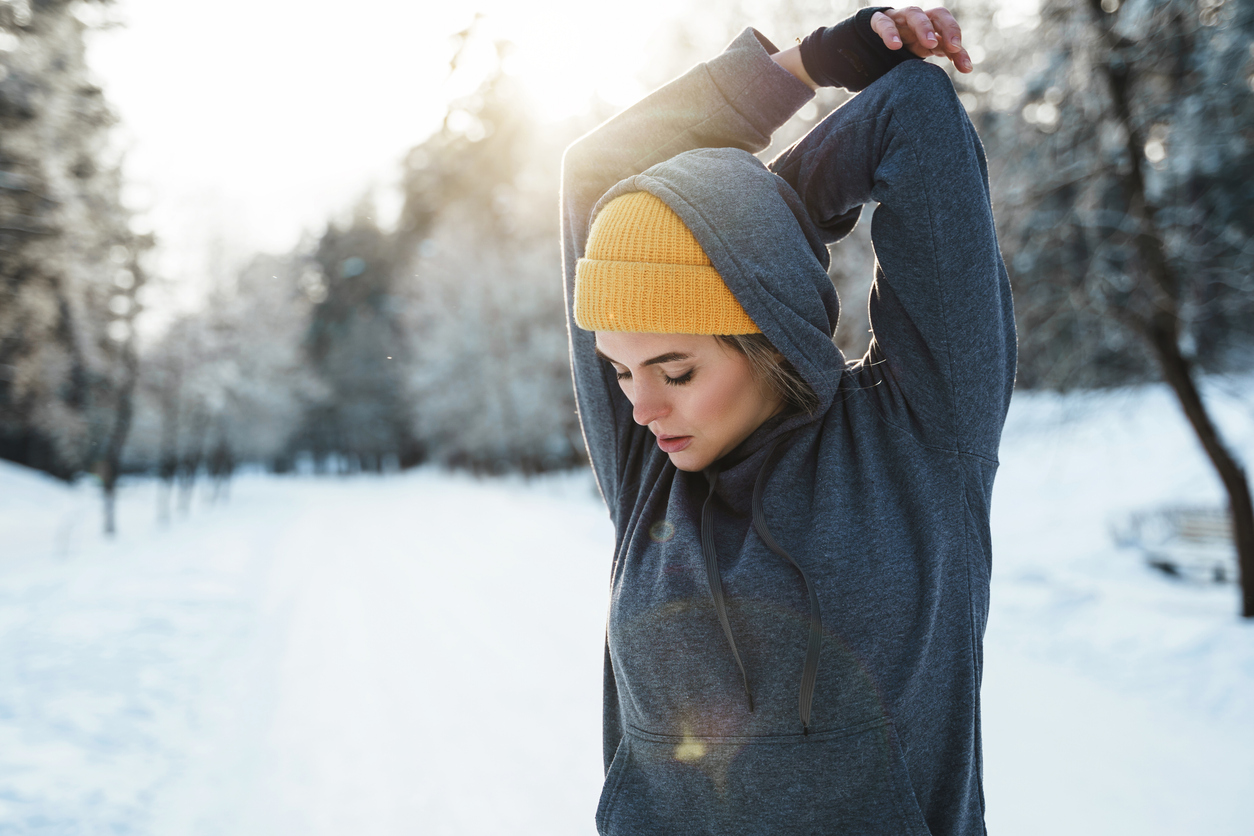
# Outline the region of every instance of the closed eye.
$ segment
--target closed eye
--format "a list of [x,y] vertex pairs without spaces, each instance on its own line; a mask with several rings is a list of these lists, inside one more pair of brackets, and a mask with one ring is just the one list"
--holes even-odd
[[[664,376],[664,380],[667,385],[680,386],[690,382],[693,376],[694,370],[692,369],[677,377]],[[615,371],[617,381],[623,381],[631,379],[632,375],[629,371]]]
[[674,378],[667,376],[664,378],[667,385],[679,386],[687,383],[693,378],[693,370],[691,369],[682,375]]

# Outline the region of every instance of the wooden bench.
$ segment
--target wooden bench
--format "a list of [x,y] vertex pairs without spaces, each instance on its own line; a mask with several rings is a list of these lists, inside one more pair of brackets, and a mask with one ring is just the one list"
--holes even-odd
[[1173,507],[1131,514],[1125,524],[1114,532],[1118,546],[1139,549],[1150,566],[1173,577],[1196,582],[1235,583],[1238,577],[1237,563],[1230,515],[1223,509],[1197,507]]

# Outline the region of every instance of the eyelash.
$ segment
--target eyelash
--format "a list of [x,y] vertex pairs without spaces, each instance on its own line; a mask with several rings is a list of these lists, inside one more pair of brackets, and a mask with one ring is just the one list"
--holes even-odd
[[693,370],[689,370],[682,375],[676,378],[665,377],[667,385],[680,386],[689,382],[693,375]]
[[[668,376],[664,378],[667,385],[680,386],[688,383],[692,379],[693,373],[691,369],[675,379]],[[621,381],[626,380],[631,378],[631,372],[616,372],[617,380]]]

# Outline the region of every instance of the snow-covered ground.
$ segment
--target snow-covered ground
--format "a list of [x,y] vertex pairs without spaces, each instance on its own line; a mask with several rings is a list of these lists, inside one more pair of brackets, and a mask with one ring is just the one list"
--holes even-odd
[[[195,498],[189,512],[158,523],[159,487],[148,480],[129,483],[121,494],[118,538],[100,538],[98,497],[89,484],[71,488],[0,462],[0,834],[113,834],[269,836],[408,834],[589,834],[600,785],[599,694],[610,528],[586,472],[524,480],[481,480],[424,469],[397,477],[244,477],[233,482],[229,502]],[[994,836],[1045,834],[1249,834],[1254,808],[1254,626],[1236,618],[1236,588],[1175,583],[1114,544],[1109,529],[1131,512],[1171,505],[1220,504],[1219,486],[1167,394],[1154,388],[1087,396],[1017,396],[1006,435],[994,508],[994,599],[985,650],[984,727],[987,821]],[[1254,404],[1214,392],[1212,398],[1234,445],[1254,463]]]

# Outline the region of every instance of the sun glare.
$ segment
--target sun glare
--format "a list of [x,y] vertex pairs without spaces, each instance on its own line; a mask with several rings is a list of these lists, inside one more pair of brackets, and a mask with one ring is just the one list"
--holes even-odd
[[[125,26],[101,28],[91,39],[90,63],[121,120],[116,141],[127,150],[128,200],[137,224],[156,232],[161,271],[189,287],[206,279],[207,252],[227,241],[239,252],[287,250],[307,231],[317,230],[374,186],[382,195],[381,216],[394,215],[397,162],[439,128],[452,102],[472,94],[498,66],[497,41],[509,42],[500,68],[518,82],[536,124],[550,125],[588,112],[595,100],[602,115],[630,105],[688,61],[714,54],[733,27],[770,24],[753,18],[752,3],[737,10],[715,0],[637,0],[629,4],[590,3],[585,0],[547,0],[540,8],[510,0],[467,0],[430,4],[391,0],[360,0],[350,6],[328,0],[221,0],[207,17],[196,5],[162,0],[118,0],[108,8]],[[451,77],[448,63],[457,48],[456,33],[473,25],[473,35]],[[1030,12],[1038,0],[1000,0],[1006,5]],[[799,32],[766,32],[781,44]],[[460,127],[473,135],[473,119]]]
[[504,61],[503,70],[522,84],[536,109],[535,118],[540,123],[557,121],[585,111],[594,96],[618,108],[630,104],[647,92],[638,80],[648,61],[647,44],[666,26],[680,20],[688,4],[658,0],[640,0],[628,8],[617,4],[590,4],[583,0],[557,0],[546,5],[546,15],[536,16],[533,9],[517,4],[478,4],[484,38],[508,40],[515,47]]

